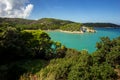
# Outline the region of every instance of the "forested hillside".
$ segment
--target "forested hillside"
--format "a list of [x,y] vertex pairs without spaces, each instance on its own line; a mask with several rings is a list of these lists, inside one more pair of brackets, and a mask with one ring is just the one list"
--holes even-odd
[[[109,23],[81,23],[65,20],[63,20],[51,18],[44,18],[37,20],[32,20],[17,18],[0,18],[0,25],[1,27],[5,27],[9,26],[22,29],[32,29],[36,30],[34,29],[50,30],[62,29],[63,30],[70,30],[70,29],[74,30],[79,28],[80,29],[81,26],[92,27],[120,27],[120,26],[115,24]],[[76,27],[79,25],[80,27]]]
[[55,19],[51,18],[44,18],[37,20],[31,20],[16,18],[0,18],[0,23],[1,27],[4,26],[8,26],[24,29],[39,29],[46,30],[50,29],[51,30],[60,29],[61,26],[71,23],[75,23],[75,22],[64,20]]
[[8,23],[12,25],[13,23],[13,25],[24,24],[29,24],[35,21],[36,20],[31,20],[19,18],[0,18],[0,24],[4,23]]

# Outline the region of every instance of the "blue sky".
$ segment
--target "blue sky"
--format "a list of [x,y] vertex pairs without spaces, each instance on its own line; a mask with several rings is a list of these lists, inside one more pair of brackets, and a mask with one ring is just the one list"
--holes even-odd
[[34,5],[34,7],[29,17],[27,18],[32,19],[38,19],[47,17],[48,18],[55,18],[69,20],[83,23],[88,22],[108,22],[120,24],[120,0],[30,0],[30,3]]

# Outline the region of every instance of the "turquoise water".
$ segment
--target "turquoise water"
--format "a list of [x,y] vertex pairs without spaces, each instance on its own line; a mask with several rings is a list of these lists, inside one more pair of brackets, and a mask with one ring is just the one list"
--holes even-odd
[[47,32],[50,36],[52,39],[52,40],[61,42],[62,44],[69,48],[73,48],[79,50],[83,50],[83,49],[87,50],[91,53],[95,51],[96,49],[95,45],[96,47],[96,42],[100,41],[100,37],[107,36],[111,38],[111,39],[116,37],[120,36],[120,28],[94,28],[98,31],[95,33],[91,33],[77,34],[67,33],[56,31],[49,31]]

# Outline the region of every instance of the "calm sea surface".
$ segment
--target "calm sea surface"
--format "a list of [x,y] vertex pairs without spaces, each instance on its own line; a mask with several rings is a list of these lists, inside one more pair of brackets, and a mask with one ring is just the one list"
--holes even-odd
[[120,36],[120,28],[96,28],[94,29],[98,32],[94,33],[90,33],[78,34],[67,33],[56,31],[49,31],[47,32],[50,36],[52,39],[52,40],[61,42],[62,44],[69,48],[73,48],[78,50],[82,50],[85,49],[89,51],[91,53],[95,51],[96,49],[95,45],[96,47],[96,42],[99,42],[100,41],[100,37],[108,36],[109,37],[112,39],[116,37]]

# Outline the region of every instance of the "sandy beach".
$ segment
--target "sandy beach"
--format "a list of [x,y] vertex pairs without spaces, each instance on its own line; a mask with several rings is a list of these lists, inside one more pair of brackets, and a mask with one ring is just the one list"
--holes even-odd
[[74,33],[77,34],[75,33],[82,34],[85,32],[81,31],[69,31],[59,30],[61,32],[70,33]]

